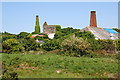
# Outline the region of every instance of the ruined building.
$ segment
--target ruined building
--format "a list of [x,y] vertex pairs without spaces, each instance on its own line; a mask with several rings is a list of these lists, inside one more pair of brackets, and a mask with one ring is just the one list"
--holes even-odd
[[86,31],[90,31],[93,35],[94,33],[95,39],[112,39],[113,40],[118,39],[118,32],[114,31],[116,30],[105,28],[101,28],[97,26],[96,12],[97,11],[91,11],[90,14],[90,26],[88,26],[81,30],[84,31],[85,30]]
[[47,36],[51,39],[53,39],[56,31],[56,26],[54,25],[48,25],[46,21],[43,25],[43,33],[49,35]]
[[44,37],[44,34],[47,34],[50,39],[53,39],[56,31],[56,25],[48,25],[46,21],[43,25],[43,33],[40,33],[40,31],[39,18],[37,14],[36,18],[35,31],[31,33],[34,35],[30,36],[30,38],[35,38],[36,36],[43,37]]
[[56,26],[54,25],[48,25],[46,21],[43,25],[43,33],[46,34],[50,34],[55,33],[56,29]]

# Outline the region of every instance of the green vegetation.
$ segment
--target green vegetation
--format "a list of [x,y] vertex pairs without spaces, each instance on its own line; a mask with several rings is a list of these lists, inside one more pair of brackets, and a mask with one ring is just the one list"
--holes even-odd
[[18,78],[51,78],[113,78],[117,77],[118,67],[118,61],[115,57],[103,58],[105,57],[95,58],[83,57],[77,58],[75,57],[63,56],[55,54],[50,54],[36,55],[28,54],[30,55],[18,54],[3,54],[3,63],[7,66],[12,68],[13,72],[17,73],[18,74]]
[[[2,45],[2,50],[0,50],[1,53],[2,51],[3,57],[3,78],[8,78],[12,79],[17,78],[117,78],[118,62],[119,59],[118,56],[120,48],[120,39],[116,40],[96,40],[91,32],[84,31],[82,32],[78,29],[74,29],[70,27],[66,28],[61,28],[61,26],[60,25],[56,25],[56,33],[54,39],[49,39],[47,35],[41,33],[42,37],[36,36],[35,38],[31,38],[29,37],[33,34],[39,34],[40,32],[39,26],[39,22],[40,21],[36,20],[36,26],[35,32],[32,33],[32,34],[26,32],[21,32],[18,34],[11,34],[7,32],[1,33],[3,35],[0,35],[3,39],[1,44],[0,45]],[[38,40],[40,41],[35,41]]]
[[29,38],[27,37],[31,34],[30,33],[24,32],[20,32],[17,36],[18,39],[27,38]]
[[[35,31],[33,32],[33,34],[39,34],[40,33],[40,25],[39,25],[39,19],[38,18],[36,18],[36,25],[35,25]],[[38,16],[37,16],[38,17]]]
[[1,41],[2,40],[1,42],[6,41],[4,40],[11,39],[12,38],[17,39],[17,36],[15,34],[11,34],[7,32],[3,32],[5,33],[0,33],[1,35],[0,36],[2,37]]
[[23,51],[24,49],[24,47],[17,41],[19,40],[13,39],[9,39],[5,40],[2,44],[4,54],[5,53],[19,53]]
[[119,33],[120,33],[120,29],[116,28],[112,28]]
[[82,38],[75,37],[75,35],[72,36],[64,40],[63,41],[61,44],[61,51],[63,52],[62,55],[63,53],[70,56],[80,56],[81,54],[81,56],[85,54],[89,53],[89,49],[90,45],[87,41]]

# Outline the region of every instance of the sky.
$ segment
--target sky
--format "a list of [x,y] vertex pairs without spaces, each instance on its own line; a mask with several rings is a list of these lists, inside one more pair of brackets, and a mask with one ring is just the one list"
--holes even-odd
[[39,15],[39,19],[41,30],[42,33],[43,22],[44,24],[45,20],[48,24],[49,25],[60,25],[63,27],[61,28],[72,27],[77,29],[81,29],[87,27],[85,26],[89,26],[90,20],[90,11],[96,11],[97,23],[98,27],[107,28],[118,28],[118,3],[116,2],[2,2],[2,31],[6,31],[10,33],[17,34],[21,32],[30,32],[30,33],[34,31],[36,15]]

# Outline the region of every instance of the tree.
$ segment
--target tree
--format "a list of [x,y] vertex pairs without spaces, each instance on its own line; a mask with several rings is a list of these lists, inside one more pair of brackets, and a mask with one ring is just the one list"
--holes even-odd
[[81,30],[77,29],[73,29],[72,27],[67,27],[69,28],[64,28],[60,30],[59,29],[61,28],[58,28],[58,32],[57,30],[54,38],[54,39],[58,39],[64,36],[75,33],[75,32],[79,32]]
[[56,31],[60,31],[61,30],[61,26],[60,25],[56,25]]
[[8,53],[19,53],[23,51],[24,49],[24,47],[20,44],[18,40],[14,39],[9,39],[5,40],[2,44],[3,48],[3,52]]

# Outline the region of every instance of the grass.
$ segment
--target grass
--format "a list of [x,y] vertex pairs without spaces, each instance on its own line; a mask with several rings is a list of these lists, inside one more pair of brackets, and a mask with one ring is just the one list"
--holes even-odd
[[118,72],[118,59],[110,57],[108,58],[101,58],[103,57],[98,58],[82,57],[75,57],[63,56],[55,54],[44,54],[40,55],[28,54],[3,54],[2,57],[2,61],[9,67],[13,67],[13,70],[18,73],[18,77],[21,78],[115,78]]

